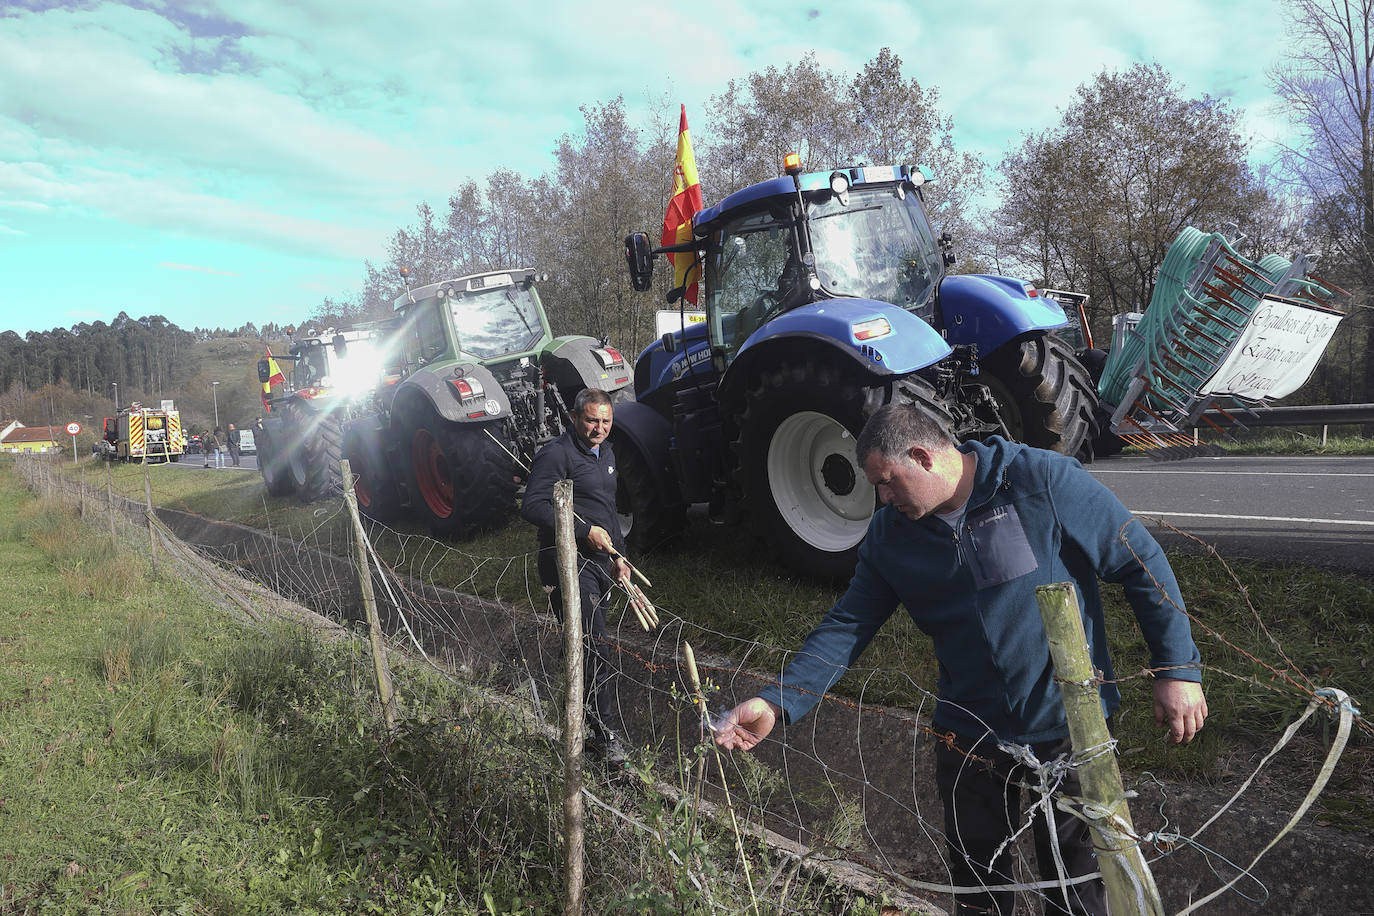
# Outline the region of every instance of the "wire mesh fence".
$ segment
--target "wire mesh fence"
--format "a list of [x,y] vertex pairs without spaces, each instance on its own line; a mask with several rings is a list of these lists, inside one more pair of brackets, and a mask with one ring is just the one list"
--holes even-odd
[[[940,746],[964,756],[970,771],[993,765],[990,746],[962,747],[930,724],[936,693],[900,669],[852,667],[845,696],[826,694],[806,719],[776,731],[751,754],[718,752],[710,725],[721,713],[778,679],[789,655],[771,644],[700,624],[671,593],[653,595],[660,625],[648,631],[618,590],[609,597],[609,650],[620,679],[617,701],[636,753],[628,769],[589,765],[582,790],[589,826],[588,866],[604,894],[624,900],[687,900],[702,912],[816,912],[821,896],[834,911],[850,911],[856,900],[886,901],[906,912],[940,912],[956,890],[945,812],[936,789],[934,753]],[[556,856],[531,856],[532,849],[558,850],[566,840],[562,818],[564,668],[561,630],[538,576],[532,536],[527,551],[491,556],[364,519],[362,546],[390,654],[442,678],[462,693],[450,720],[431,725],[482,745],[484,758],[451,756],[450,791],[481,795],[487,802],[466,829],[473,855],[525,856],[539,881],[561,881]],[[1347,897],[1348,912],[1374,905],[1354,871],[1367,864],[1369,842],[1352,842],[1340,856],[1327,848],[1317,866],[1301,847],[1314,841],[1311,824],[1298,825],[1333,773],[1352,733],[1365,744],[1374,732],[1345,692],[1301,676],[1256,613],[1261,646],[1232,644],[1252,665],[1234,671],[1208,665],[1207,677],[1235,679],[1286,704],[1289,725],[1233,793],[1131,775],[1135,827],[1119,840],[1143,849],[1171,911],[1252,912],[1264,902],[1283,913],[1304,895],[1284,882],[1290,872]],[[274,614],[315,621],[322,630],[356,629],[364,618],[354,542],[344,499],[317,503],[306,524],[282,519],[265,500],[261,525],[231,524],[153,505],[152,493],[112,485],[109,473],[31,458],[16,465],[32,488],[79,511],[91,529],[174,564],[228,610],[254,624],[265,597]],[[1085,813],[1082,801],[1061,791],[1064,773],[1082,760],[1025,760],[1015,778],[1022,821],[1010,824],[1012,867],[997,886],[1016,893],[1019,911],[1040,912],[1066,881],[1038,881],[1030,824],[1052,806]],[[1313,732],[1323,722],[1321,740],[1303,744],[1307,758],[1284,770],[1310,781],[1284,787],[1282,808],[1252,796],[1257,777],[1297,734]],[[869,693],[889,694],[895,681],[916,701],[896,708],[872,702]],[[705,701],[697,701],[685,664],[691,646]],[[1216,557],[1218,578],[1230,574]]]

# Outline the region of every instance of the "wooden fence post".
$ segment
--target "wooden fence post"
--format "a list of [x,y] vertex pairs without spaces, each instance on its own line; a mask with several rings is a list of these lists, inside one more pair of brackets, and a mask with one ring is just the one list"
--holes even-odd
[[367,557],[366,534],[362,526],[357,503],[351,466],[347,459],[342,459],[340,465],[344,497],[352,522],[354,535],[355,559],[358,572],[360,589],[367,618],[377,686],[385,727],[389,737],[395,730],[396,706],[394,689],[386,655],[386,651]]
[[582,764],[585,711],[582,630],[577,546],[575,540],[573,514],[573,484],[569,479],[555,483],[553,496],[556,518],[555,531],[564,635],[564,655],[567,688],[564,723],[564,793],[565,855],[565,916],[581,916],[584,885],[584,828],[582,800]]
[[117,543],[116,523],[112,489],[112,473],[111,462],[107,460],[106,463],[107,476],[106,485],[106,500],[112,543]]
[[151,475],[149,461],[146,454],[143,460],[145,474],[145,491],[147,520],[150,542],[150,553],[153,571],[156,571],[157,561],[156,529],[153,524],[154,512],[151,489]]
[[1164,916],[1162,902],[1139,843],[1134,840],[1135,831],[1124,796],[1120,773],[1101,705],[1098,674],[1093,665],[1073,585],[1067,582],[1037,587],[1036,593],[1066,713],[1086,808],[1107,893],[1109,911],[1115,916]]

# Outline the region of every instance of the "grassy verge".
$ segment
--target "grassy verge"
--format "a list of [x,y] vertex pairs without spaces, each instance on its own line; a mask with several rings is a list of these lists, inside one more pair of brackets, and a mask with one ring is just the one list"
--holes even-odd
[[[1274,676],[1272,669],[1315,686],[1340,686],[1365,707],[1374,702],[1374,632],[1374,583],[1360,577],[1301,567],[1234,561],[1235,582],[1216,559],[1174,553],[1171,559],[1194,618],[1194,631],[1205,660],[1227,674],[1206,674],[1211,719],[1201,738],[1186,748],[1169,747],[1153,721],[1149,680],[1125,680],[1118,734],[1131,768],[1183,779],[1227,785],[1259,746],[1268,746],[1303,705],[1301,694]],[[749,654],[752,667],[772,669],[834,602],[840,590],[801,581],[788,573],[770,545],[744,528],[720,528],[694,517],[682,539],[671,548],[637,560],[654,583],[653,598],[663,608],[705,631],[692,639],[697,648],[738,654],[740,639],[760,645]],[[258,474],[153,468],[156,502],[250,525],[315,532],[321,543],[347,544],[345,525],[336,503],[322,502],[309,506],[265,497]],[[527,582],[486,558],[519,557],[533,549],[533,529],[517,520],[499,531],[460,544],[424,569],[423,578],[519,604],[530,600]],[[933,690],[937,672],[928,640],[900,613],[880,632],[863,663],[884,673],[862,681],[866,702],[915,706],[921,698],[913,683]],[[1367,800],[1374,781],[1374,749],[1367,737],[1359,735],[1325,800],[1336,822],[1374,827],[1374,808]],[[1144,643],[1118,588],[1104,588],[1114,659],[1122,677],[1148,664]],[[125,466],[114,470],[115,489],[142,498],[143,469]],[[422,530],[401,525],[398,534],[382,534],[377,543],[382,554],[398,561],[404,552],[399,541]],[[1313,744],[1300,751],[1316,761],[1325,751]],[[860,679],[850,678],[835,689],[843,695]]]
[[1312,435],[1300,431],[1260,431],[1242,437],[1236,442],[1221,440],[1217,442],[1230,453],[1240,455],[1289,456],[1350,456],[1374,454],[1374,439],[1353,434],[1330,435],[1324,444],[1320,433]]
[[[1242,433],[1234,440],[1212,435],[1203,436],[1203,441],[1215,444],[1231,454],[1241,456],[1364,456],[1374,454],[1374,438],[1365,437],[1352,433],[1330,434],[1324,444],[1319,432],[1315,435],[1296,430],[1273,430],[1261,428],[1248,433]],[[1129,445],[1121,454],[1138,458],[1146,452]]]
[[[368,660],[357,641],[326,642],[287,626],[248,630],[228,617],[207,597],[94,533],[60,505],[31,499],[8,473],[0,473],[0,582],[8,598],[0,613],[0,913],[444,913],[510,916],[560,911],[562,845],[559,759],[540,724],[491,704],[483,693],[410,666],[396,671],[403,716],[396,735],[379,734]],[[695,758],[683,747],[676,766],[659,775],[647,760],[636,773],[609,782],[599,770],[588,775],[599,797],[648,825],[640,830],[602,808],[588,810],[587,908],[589,912],[692,913],[730,910],[749,893],[739,880],[732,835],[655,789],[655,775],[686,785]],[[801,878],[766,903],[764,912],[877,913],[870,903]]]

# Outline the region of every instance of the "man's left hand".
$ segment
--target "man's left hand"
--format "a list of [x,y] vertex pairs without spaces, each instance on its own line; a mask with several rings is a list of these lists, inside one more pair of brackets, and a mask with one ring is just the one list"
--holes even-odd
[[1169,728],[1169,739],[1171,743],[1188,743],[1203,727],[1208,711],[1206,700],[1200,683],[1161,677],[1154,680],[1154,716],[1158,724]]

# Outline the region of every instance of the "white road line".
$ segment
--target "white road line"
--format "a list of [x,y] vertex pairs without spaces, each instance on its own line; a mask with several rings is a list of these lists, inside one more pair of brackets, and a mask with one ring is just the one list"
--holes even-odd
[[1159,469],[1125,470],[1089,469],[1094,476],[1109,474],[1171,474],[1216,475],[1232,477],[1247,476],[1279,477],[1283,476],[1306,477],[1374,477],[1374,473],[1356,472],[1349,473],[1333,472],[1290,472],[1240,471],[1209,471],[1178,469],[1163,470]]
[[1143,510],[1131,509],[1132,513],[1138,516],[1152,516],[1182,518],[1202,518],[1247,521],[1263,521],[1374,527],[1374,521],[1323,519],[1292,517],[1249,516],[1241,515]]

